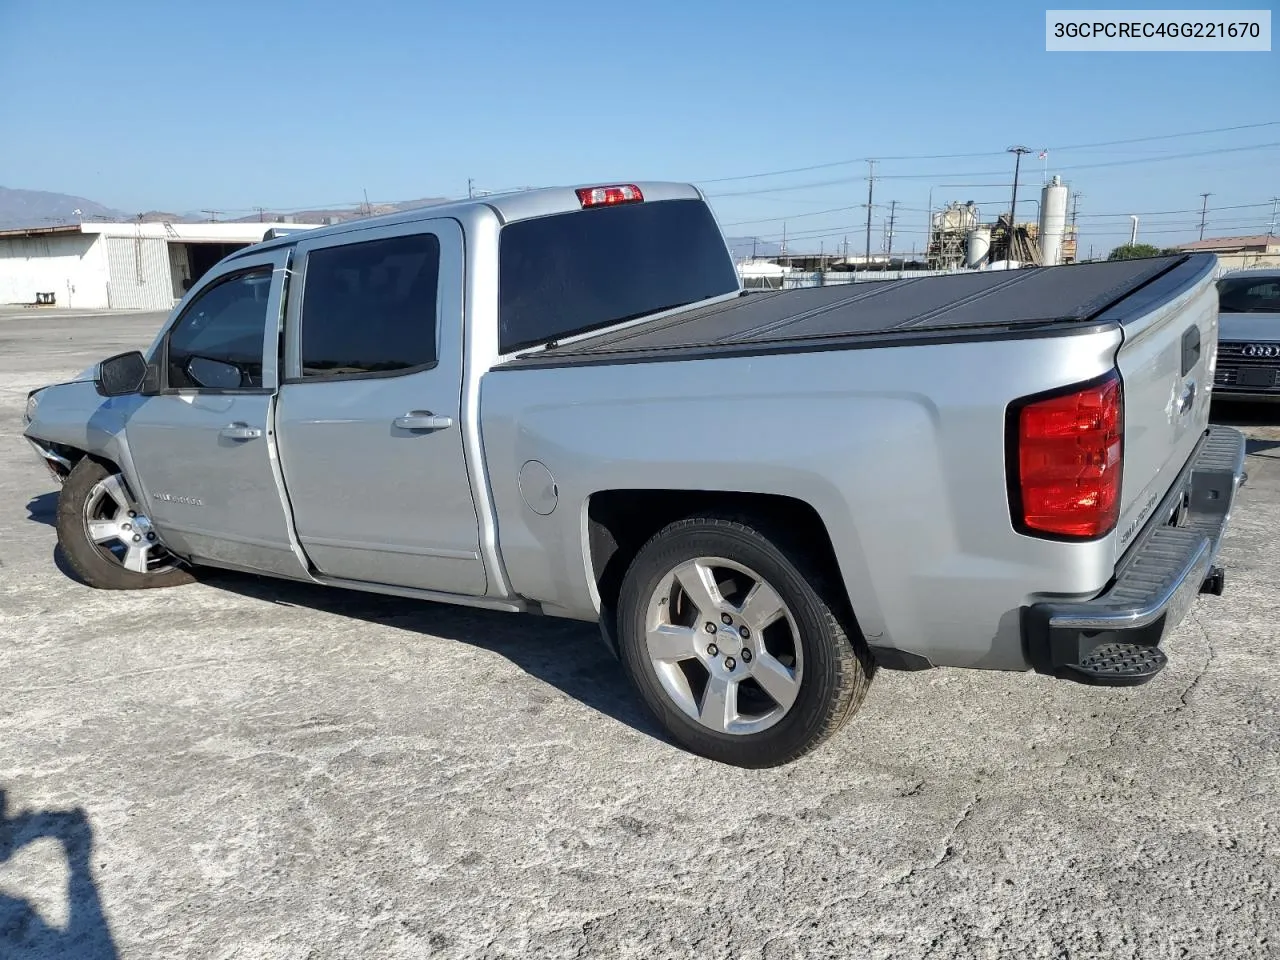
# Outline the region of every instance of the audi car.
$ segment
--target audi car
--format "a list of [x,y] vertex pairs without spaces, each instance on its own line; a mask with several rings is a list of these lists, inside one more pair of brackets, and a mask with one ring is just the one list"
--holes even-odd
[[1214,379],[1214,393],[1220,397],[1244,400],[1280,400],[1280,267],[1239,269],[1224,274],[1218,282],[1220,323],[1217,361]]

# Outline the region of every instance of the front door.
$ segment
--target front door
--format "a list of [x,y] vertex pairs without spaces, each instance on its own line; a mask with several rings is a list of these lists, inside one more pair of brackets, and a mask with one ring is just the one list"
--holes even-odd
[[305,576],[305,570],[291,544],[285,511],[269,447],[284,278],[288,252],[280,250],[238,259],[201,286],[160,341],[155,357],[160,367],[160,394],[146,398],[130,417],[124,430],[141,489],[139,498],[163,544],[195,561],[291,576]]
[[294,261],[302,286],[290,294],[283,380],[277,410],[280,459],[298,540],[317,571],[329,577],[477,596],[486,593],[487,578],[479,547],[479,525],[466,465],[461,418],[463,284],[462,233],[456,220],[438,219],[299,241]]

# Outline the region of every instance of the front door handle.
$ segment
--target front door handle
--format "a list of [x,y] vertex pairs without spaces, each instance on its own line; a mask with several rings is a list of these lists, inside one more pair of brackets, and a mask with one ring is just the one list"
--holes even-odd
[[261,437],[262,433],[261,429],[249,426],[243,423],[232,423],[222,429],[219,434],[222,437],[235,440],[249,440]]
[[414,411],[405,415],[395,418],[393,422],[394,426],[401,429],[416,431],[430,431],[446,429],[452,426],[454,421],[451,417],[434,415],[428,411]]

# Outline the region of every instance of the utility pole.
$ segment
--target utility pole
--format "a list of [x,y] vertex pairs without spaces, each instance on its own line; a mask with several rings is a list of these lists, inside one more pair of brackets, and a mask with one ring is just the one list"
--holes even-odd
[[848,237],[846,234],[843,239],[843,255],[846,262],[848,258],[849,246]]
[[927,261],[932,247],[933,220],[932,203],[932,197],[933,187],[931,186],[929,190],[928,199],[928,207],[926,231],[926,241],[924,253]]
[[780,255],[779,259],[781,260],[786,257],[786,222],[784,219],[783,225],[782,238],[781,242]]
[[1199,230],[1199,240],[1203,240],[1206,222],[1207,204],[1207,200],[1211,193],[1206,192],[1201,194],[1202,198],[1202,209]]
[[752,260],[755,260],[757,255],[757,245],[758,237],[753,236],[752,239],[753,243],[752,250]]
[[209,214],[209,222],[217,222],[217,215],[222,211],[203,209],[200,211]]
[[1033,152],[1028,148],[1022,145],[1017,145],[1007,148],[1007,152],[1015,153],[1015,174],[1013,183],[1007,245],[1006,260],[1012,260],[1014,252],[1015,218],[1021,155]]
[[892,200],[887,230],[887,249],[886,251],[888,259],[891,265],[896,208],[896,200]]
[[1280,197],[1273,197],[1273,209],[1268,234],[1270,236],[1275,234],[1277,222],[1277,210],[1280,205]]
[[265,222],[265,208],[260,206],[256,206],[252,209],[254,209],[258,212],[259,218],[259,222]]
[[873,191],[875,178],[874,173],[876,160],[868,160],[869,167],[868,182],[868,192],[866,226],[865,257],[864,269],[868,269],[870,262],[870,244],[873,196]]
[[371,206],[368,199],[367,188],[362,188],[364,200],[364,211],[366,216],[370,216],[372,213]]
[[1072,206],[1071,223],[1072,254],[1074,263],[1079,261],[1079,247],[1077,225],[1078,203],[1082,194],[1077,193],[1073,193],[1072,198],[1073,202]]
[[469,199],[474,197],[474,178],[468,178],[467,183],[467,194]]
[[1131,223],[1131,233],[1129,242],[1130,246],[1136,245],[1138,233],[1139,217],[1136,215],[1130,215]]

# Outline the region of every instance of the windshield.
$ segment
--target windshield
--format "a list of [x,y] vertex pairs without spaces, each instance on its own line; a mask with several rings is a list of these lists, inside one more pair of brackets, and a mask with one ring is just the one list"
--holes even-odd
[[709,207],[698,199],[638,203],[558,214],[509,224],[502,229],[500,240],[500,350],[504,353],[574,335],[650,314],[738,291],[738,279],[734,265]]
[[1220,313],[1280,313],[1280,277],[1269,276],[1253,278],[1244,277],[1224,279],[1218,282],[1219,300]]

